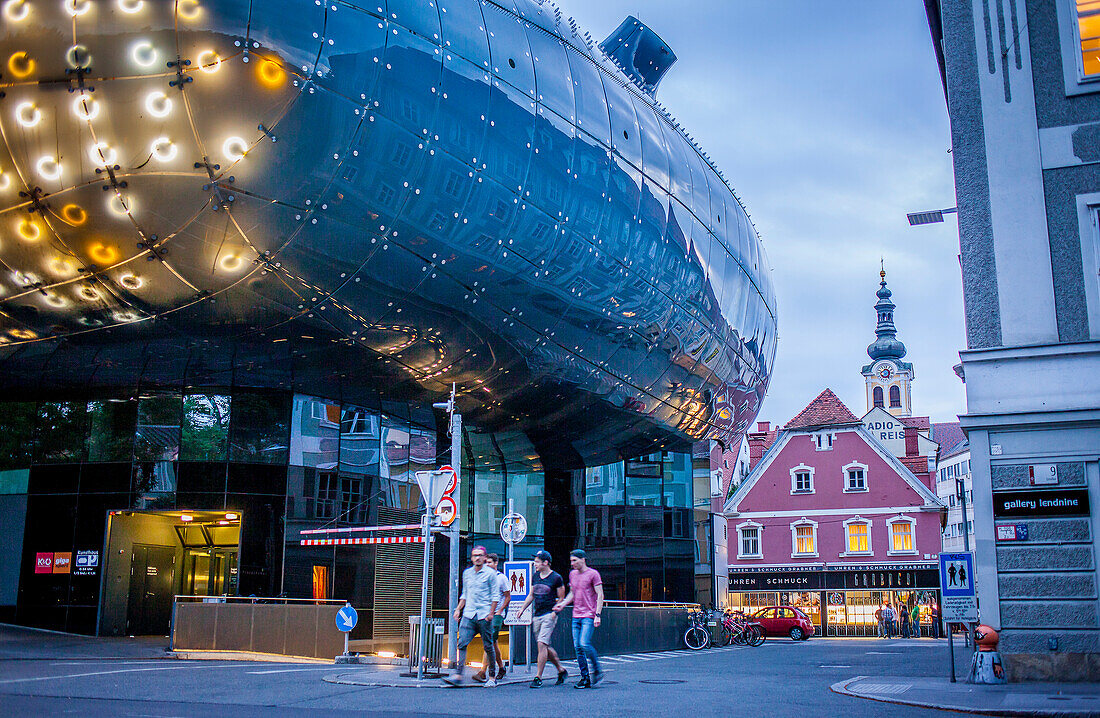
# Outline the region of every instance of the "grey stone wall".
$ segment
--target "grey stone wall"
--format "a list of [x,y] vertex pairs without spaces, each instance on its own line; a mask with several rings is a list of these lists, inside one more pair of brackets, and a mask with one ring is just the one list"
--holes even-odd
[[1050,571],[1065,570],[1085,570],[1094,568],[1092,547],[1087,545],[1071,546],[1011,546],[997,545],[997,567],[999,572],[1038,570]]
[[1070,629],[1097,628],[1098,622],[1095,601],[1076,601],[1060,600],[1056,601],[1010,600],[1003,594],[1000,604],[1001,623],[1003,629],[1022,628],[1066,628]]
[[[1028,469],[1029,464],[1015,464],[1011,465],[996,465],[991,467],[992,490],[1024,488],[1054,488],[1050,486],[1031,487]],[[1058,481],[1058,486],[1082,486],[1086,484],[1083,462],[1071,462],[1069,463],[1057,463]]]
[[[998,578],[1000,596],[1027,599],[1070,598],[1097,600],[1097,593],[1095,580],[1092,573],[1045,573],[1033,574],[1002,574]],[[1002,619],[1005,614],[1002,607]]]

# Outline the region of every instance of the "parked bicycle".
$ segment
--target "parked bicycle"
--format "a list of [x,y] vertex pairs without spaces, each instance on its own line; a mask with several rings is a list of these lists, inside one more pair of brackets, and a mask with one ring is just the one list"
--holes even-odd
[[766,635],[761,624],[750,620],[742,614],[729,612],[725,617],[722,628],[723,646],[731,642],[738,645],[745,645],[756,647],[763,644],[766,639]]
[[688,626],[683,639],[685,644],[689,649],[696,650],[700,650],[709,646],[711,642],[711,633],[707,630],[705,614],[702,610],[692,610],[688,612]]

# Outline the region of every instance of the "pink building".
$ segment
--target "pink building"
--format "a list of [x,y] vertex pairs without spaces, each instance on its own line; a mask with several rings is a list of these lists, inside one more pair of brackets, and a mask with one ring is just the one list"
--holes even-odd
[[916,456],[896,458],[828,388],[778,432],[763,423],[749,437],[752,467],[746,480],[726,503],[724,513],[728,522],[729,603],[746,611],[774,605],[794,605],[803,609],[816,623],[819,635],[874,635],[877,626],[872,614],[883,600],[911,609],[915,604],[923,606],[925,627],[930,621],[930,607],[938,602],[937,554],[940,550],[940,499],[906,464],[921,465]]

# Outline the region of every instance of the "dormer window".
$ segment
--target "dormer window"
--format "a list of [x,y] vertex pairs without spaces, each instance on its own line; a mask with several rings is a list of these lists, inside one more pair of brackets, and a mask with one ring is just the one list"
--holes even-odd
[[817,451],[825,451],[833,449],[834,434],[829,432],[819,432],[812,435],[812,439]]

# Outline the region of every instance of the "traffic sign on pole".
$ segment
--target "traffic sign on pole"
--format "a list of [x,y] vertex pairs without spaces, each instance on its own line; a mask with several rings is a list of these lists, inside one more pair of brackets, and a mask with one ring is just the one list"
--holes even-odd
[[522,542],[527,534],[527,522],[523,515],[516,512],[511,512],[503,518],[500,527],[500,536],[507,544],[514,544]]
[[335,621],[337,629],[343,632],[349,632],[354,629],[357,624],[357,612],[349,603],[340,609],[336,615]]
[[455,500],[452,496],[444,495],[435,509],[435,514],[439,517],[441,526],[446,527],[450,526],[457,519],[458,508]]
[[507,561],[502,568],[511,597],[505,619],[505,625],[531,625],[534,606],[529,605],[522,614],[518,611],[530,593],[533,564],[529,561]]

